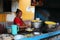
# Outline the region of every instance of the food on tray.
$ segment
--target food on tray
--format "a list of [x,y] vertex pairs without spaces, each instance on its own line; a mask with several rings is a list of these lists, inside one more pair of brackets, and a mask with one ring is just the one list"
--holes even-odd
[[28,31],[29,31],[29,32],[34,30],[34,28],[28,28],[24,30]]
[[32,34],[32,33],[31,34],[27,34],[24,36],[29,37],[35,36]]

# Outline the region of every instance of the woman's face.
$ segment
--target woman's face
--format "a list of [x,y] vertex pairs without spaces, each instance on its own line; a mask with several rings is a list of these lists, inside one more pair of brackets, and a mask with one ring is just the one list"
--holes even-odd
[[19,12],[18,15],[20,18],[22,16],[22,12]]

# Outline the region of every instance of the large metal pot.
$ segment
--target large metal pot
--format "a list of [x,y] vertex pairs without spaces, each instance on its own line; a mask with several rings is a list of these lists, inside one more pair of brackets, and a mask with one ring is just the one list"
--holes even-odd
[[32,22],[32,27],[36,28],[40,28],[41,24],[41,22]]
[[48,28],[55,28],[56,26],[56,22],[50,21],[45,21],[45,22],[48,26]]

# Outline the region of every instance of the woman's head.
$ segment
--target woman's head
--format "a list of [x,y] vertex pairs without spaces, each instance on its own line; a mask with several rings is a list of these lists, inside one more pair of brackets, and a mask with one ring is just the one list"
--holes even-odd
[[19,9],[17,9],[16,14],[17,16],[21,17],[22,15],[22,11]]

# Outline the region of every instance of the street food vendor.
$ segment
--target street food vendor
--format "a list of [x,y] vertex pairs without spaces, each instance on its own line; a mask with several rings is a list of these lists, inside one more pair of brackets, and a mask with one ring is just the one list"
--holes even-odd
[[23,21],[21,17],[22,15],[22,11],[19,9],[17,9],[16,13],[16,17],[14,19],[14,24],[18,25],[20,29],[21,28],[27,28],[29,26],[26,26],[26,25]]

